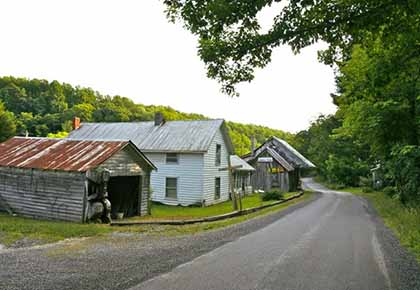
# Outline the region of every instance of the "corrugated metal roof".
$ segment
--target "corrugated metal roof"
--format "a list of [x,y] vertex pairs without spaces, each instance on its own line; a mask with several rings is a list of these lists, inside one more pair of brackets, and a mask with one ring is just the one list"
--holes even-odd
[[235,155],[231,155],[230,158],[230,162],[232,167],[240,167],[233,170],[237,171],[255,171],[255,169],[244,160],[239,157],[240,156]]
[[307,159],[294,148],[289,144],[285,141],[274,136],[273,136],[262,144],[262,145],[255,150],[255,156],[252,156],[250,153],[242,157],[247,161],[250,161],[255,159],[259,155],[265,151],[267,151],[274,158],[288,170],[290,171],[296,168],[312,168],[317,167]]
[[[222,127],[224,120],[217,120],[172,121],[168,121],[161,125],[155,126],[154,122],[130,122],[108,123],[82,123],[80,128],[71,132],[68,137],[69,139],[92,140],[131,140],[138,148],[144,152],[206,152],[208,149],[218,129]],[[228,146],[231,146],[229,136],[225,136]],[[233,147],[229,149],[233,152]]]
[[309,168],[312,167],[316,167],[314,164],[307,159],[300,153],[298,151],[285,141],[274,136],[273,139],[280,143],[284,148],[285,149],[280,151],[283,152],[287,155],[286,158],[289,157],[294,160],[296,164],[300,167],[305,167]]
[[50,170],[58,170],[84,172],[90,169],[98,166],[109,158],[115,153],[130,143],[129,141],[81,141],[62,139],[40,138],[34,138],[14,137],[0,144],[0,166],[16,167],[21,168],[32,168]]

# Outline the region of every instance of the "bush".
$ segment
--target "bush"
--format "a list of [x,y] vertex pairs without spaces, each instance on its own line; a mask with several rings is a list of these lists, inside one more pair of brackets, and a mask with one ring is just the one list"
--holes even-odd
[[396,195],[397,191],[396,193],[396,188],[392,186],[388,186],[384,188],[383,191],[387,196],[392,197],[395,195]]
[[388,163],[388,168],[396,186],[397,192],[402,203],[407,203],[420,204],[420,146],[397,146],[392,150],[391,159]]
[[372,187],[367,186],[363,186],[365,187],[362,187],[362,192],[365,193],[369,193],[373,192],[373,191]]
[[263,193],[261,197],[263,201],[279,200],[283,199],[285,193],[279,190],[273,190],[271,191],[270,191]]
[[373,181],[371,177],[366,177],[362,176],[360,177],[359,178],[359,186],[364,187],[372,187],[373,183]]

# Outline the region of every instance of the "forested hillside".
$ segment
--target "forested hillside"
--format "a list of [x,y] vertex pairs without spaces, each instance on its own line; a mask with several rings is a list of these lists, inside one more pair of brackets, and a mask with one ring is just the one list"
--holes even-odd
[[[89,88],[74,87],[68,84],[51,81],[34,79],[30,80],[22,78],[2,77],[0,81],[0,140],[4,140],[13,135],[46,136],[51,133],[56,136],[63,136],[71,130],[71,121],[75,115],[80,117],[83,122],[120,122],[153,120],[154,113],[158,111],[162,112],[167,120],[183,120],[206,119],[204,115],[183,113],[166,106],[147,106],[140,104],[136,104],[128,98],[119,96],[111,96],[103,95]],[[256,125],[227,122],[237,154],[243,154],[249,152],[251,144],[250,137],[255,136],[257,143],[261,143],[267,138],[273,135],[290,141],[294,135],[282,131]]]

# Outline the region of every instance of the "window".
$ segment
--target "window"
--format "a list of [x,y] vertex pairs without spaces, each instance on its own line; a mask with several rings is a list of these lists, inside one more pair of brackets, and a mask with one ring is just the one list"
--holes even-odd
[[220,144],[216,144],[216,157],[215,164],[216,166],[220,166],[221,164],[221,146]]
[[167,177],[166,180],[166,198],[171,198],[176,199],[177,197],[177,178],[173,178]]
[[174,164],[178,163],[178,154],[176,153],[167,153],[166,156],[166,163],[169,163]]
[[221,179],[222,178],[218,177],[216,178],[215,179],[215,199],[220,199],[221,187]]

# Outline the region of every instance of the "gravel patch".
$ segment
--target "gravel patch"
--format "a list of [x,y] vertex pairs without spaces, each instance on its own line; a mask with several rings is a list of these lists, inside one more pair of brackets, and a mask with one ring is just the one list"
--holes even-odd
[[311,199],[292,206],[281,211],[249,220],[223,229],[185,236],[171,237],[160,237],[141,234],[111,234],[103,238],[91,238],[64,244],[59,244],[46,248],[31,248],[8,251],[0,252],[0,260],[5,262],[0,263],[0,289],[8,290],[67,289],[119,289],[127,289],[155,276],[169,271],[175,267],[225,244],[264,227],[293,211],[304,206],[320,197],[315,194]]

